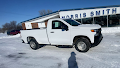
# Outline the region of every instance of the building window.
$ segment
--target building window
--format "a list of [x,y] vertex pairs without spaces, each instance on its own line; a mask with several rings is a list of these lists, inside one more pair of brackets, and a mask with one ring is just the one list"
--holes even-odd
[[[117,15],[108,15],[108,19],[107,20],[107,16],[104,16],[94,17],[94,19],[92,18],[84,18],[81,20],[82,19],[77,19],[75,20],[83,24],[98,24],[102,26],[103,27],[107,27],[108,26],[109,27],[120,26],[120,14],[115,14]],[[107,23],[108,20],[108,25]],[[94,21],[93,22],[93,20],[94,20]]]
[[98,17],[94,17],[94,23],[97,24],[101,25],[103,27],[107,27],[107,16],[102,16]]
[[82,24],[92,24],[93,22],[93,18],[83,18],[82,20]]
[[76,21],[79,21],[77,22],[82,23],[81,20],[82,19],[76,19]]
[[109,21],[108,19],[108,25],[109,27],[120,26],[120,15],[109,15],[108,17]]

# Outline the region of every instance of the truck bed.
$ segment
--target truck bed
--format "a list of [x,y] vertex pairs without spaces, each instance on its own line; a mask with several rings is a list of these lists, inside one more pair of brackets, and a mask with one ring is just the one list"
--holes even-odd
[[27,30],[23,30],[19,31],[21,32],[21,38],[25,43],[29,43],[27,41],[27,37],[34,37],[39,44],[49,44],[48,38],[47,35],[47,29],[46,28],[43,28],[39,29],[35,29]]

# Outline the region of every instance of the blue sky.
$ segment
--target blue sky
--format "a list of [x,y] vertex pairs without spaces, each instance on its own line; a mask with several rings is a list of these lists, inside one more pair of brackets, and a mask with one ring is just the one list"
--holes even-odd
[[17,21],[17,23],[19,23],[26,20],[39,16],[39,11],[44,9],[47,10],[49,9],[53,11],[53,12],[56,11],[66,9],[84,8],[93,7],[103,6],[116,5],[120,5],[120,0],[0,0],[0,28],[3,24],[8,23],[11,21]]

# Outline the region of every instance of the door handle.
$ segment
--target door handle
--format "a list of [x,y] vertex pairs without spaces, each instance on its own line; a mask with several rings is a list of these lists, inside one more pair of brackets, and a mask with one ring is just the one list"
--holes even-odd
[[53,33],[55,32],[50,32]]

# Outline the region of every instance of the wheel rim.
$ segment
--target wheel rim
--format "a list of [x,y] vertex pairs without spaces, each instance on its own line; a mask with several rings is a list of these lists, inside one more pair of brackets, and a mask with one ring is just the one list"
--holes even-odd
[[36,44],[32,41],[31,40],[30,45],[33,49],[34,48],[36,47]]
[[86,49],[86,44],[85,43],[81,41],[82,42],[80,42],[77,44],[78,48],[82,51]]

